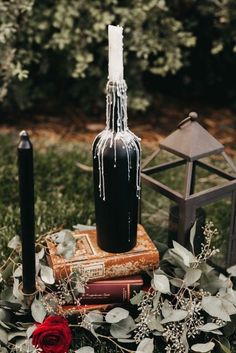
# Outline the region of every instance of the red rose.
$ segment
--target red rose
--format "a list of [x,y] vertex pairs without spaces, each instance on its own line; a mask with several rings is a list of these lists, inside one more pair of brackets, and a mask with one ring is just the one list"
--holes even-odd
[[68,321],[64,318],[60,316],[50,316],[34,330],[32,337],[32,342],[34,346],[41,349],[43,353],[67,353],[72,340],[72,336],[71,331],[68,325]]

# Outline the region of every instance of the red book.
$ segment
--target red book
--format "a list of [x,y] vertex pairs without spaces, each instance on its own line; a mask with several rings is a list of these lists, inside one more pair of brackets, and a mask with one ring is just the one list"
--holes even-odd
[[92,282],[87,284],[85,291],[81,296],[81,305],[88,304],[99,304],[118,303],[129,302],[130,298],[133,296],[135,291],[138,292],[142,289],[143,285],[143,279],[141,275],[135,275],[137,276],[132,276],[108,280],[104,280]]

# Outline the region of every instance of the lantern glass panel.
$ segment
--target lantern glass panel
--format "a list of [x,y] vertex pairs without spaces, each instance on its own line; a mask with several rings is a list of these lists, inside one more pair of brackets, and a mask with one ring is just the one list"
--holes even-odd
[[[228,166],[226,164],[224,169],[222,163],[219,166],[219,160],[213,160],[209,158],[204,158],[198,161],[198,163],[204,163],[201,165],[197,164],[195,170],[195,192],[199,192],[207,190],[215,186],[222,185],[228,182],[228,179],[212,171],[205,169],[204,165],[210,165],[213,167],[223,169],[224,172],[227,172],[226,167]],[[232,173],[230,169],[228,172]]]
[[[148,158],[151,158],[150,162],[146,165],[145,165],[145,168],[153,167],[159,165],[163,163],[174,161],[179,159],[179,157],[167,151],[163,150],[159,150],[152,152],[156,155],[154,157],[153,154],[152,154],[146,157]],[[146,164],[145,161],[146,161],[145,156],[143,159],[144,163]]]
[[185,171],[185,165],[181,165],[174,168],[167,170],[162,171],[155,173],[152,174],[152,178],[158,181],[167,186],[173,190],[175,190],[181,193],[185,192],[184,191]]
[[143,183],[142,188],[141,208],[142,216],[142,223],[152,239],[166,244],[168,243],[168,235],[169,213],[171,201],[166,197],[152,190],[147,186]]
[[231,210],[231,197],[226,197],[219,200],[209,204],[204,207],[206,213],[206,217],[208,221],[212,221],[217,229],[218,231],[218,235],[213,237],[212,241],[212,245],[221,251],[214,257],[213,261],[218,265],[224,267],[226,266],[226,254],[228,249],[229,233],[230,226]]

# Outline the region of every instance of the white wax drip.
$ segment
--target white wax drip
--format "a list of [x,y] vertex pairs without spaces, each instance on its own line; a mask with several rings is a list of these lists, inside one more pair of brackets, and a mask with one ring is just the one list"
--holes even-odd
[[[127,88],[126,83],[123,79],[121,82],[112,82],[108,81],[107,86],[106,109],[106,128],[98,135],[99,141],[95,149],[93,149],[94,153],[94,159],[98,158],[99,178],[99,195],[105,202],[106,198],[104,166],[104,152],[106,148],[112,148],[114,144],[114,168],[117,168],[117,141],[119,141],[123,144],[123,148],[126,150],[127,162],[127,177],[130,181],[131,163],[131,151],[135,150],[136,154],[136,196],[140,199],[140,149],[139,138],[128,129],[127,104],[127,97],[126,92]],[[115,129],[115,118],[117,115],[117,129]]]

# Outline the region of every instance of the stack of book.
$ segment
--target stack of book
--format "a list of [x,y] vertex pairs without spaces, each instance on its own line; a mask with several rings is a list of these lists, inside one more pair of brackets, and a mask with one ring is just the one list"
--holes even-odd
[[143,227],[139,224],[137,235],[137,244],[131,251],[124,253],[108,253],[100,249],[97,244],[95,230],[84,230],[82,231],[76,230],[73,234],[76,240],[76,251],[73,257],[69,260],[64,259],[63,257],[57,254],[57,245],[48,238],[47,243],[49,252],[48,257],[48,261],[54,272],[56,281],[69,276],[73,269],[78,268],[89,280],[84,292],[81,296],[81,309],[91,310],[98,309],[104,309],[113,304],[123,303],[128,302],[135,292],[139,292],[144,287],[143,273],[156,268],[159,263],[159,253],[155,246]]

